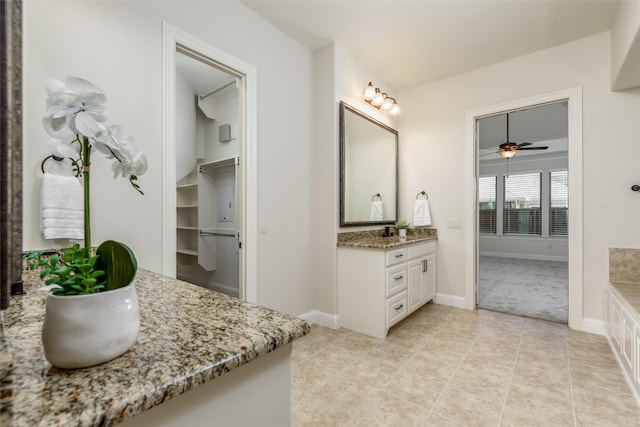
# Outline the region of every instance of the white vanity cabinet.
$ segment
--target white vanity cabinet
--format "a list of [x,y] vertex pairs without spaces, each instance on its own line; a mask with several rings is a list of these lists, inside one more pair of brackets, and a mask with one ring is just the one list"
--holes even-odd
[[349,247],[339,247],[338,252],[339,284],[339,303],[341,326],[370,336],[385,339],[389,328],[435,297],[436,263],[436,240],[411,244],[388,250],[373,248]]
[[640,396],[640,316],[636,311],[624,304],[624,298],[619,296],[613,289],[610,284],[605,291],[605,320],[608,339],[613,352],[618,360],[623,373],[637,400]]

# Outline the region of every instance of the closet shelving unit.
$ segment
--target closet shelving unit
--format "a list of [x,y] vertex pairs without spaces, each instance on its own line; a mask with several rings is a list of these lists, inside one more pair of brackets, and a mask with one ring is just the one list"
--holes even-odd
[[177,254],[186,256],[197,257],[198,253],[197,248],[198,222],[198,186],[197,182],[192,181],[197,177],[190,175],[186,179],[187,183],[181,183],[176,186],[177,230],[177,246],[176,250]]
[[205,162],[197,165],[194,171],[176,185],[177,231],[177,257],[184,256],[193,258],[187,262],[197,261],[205,270],[212,271],[216,269],[216,249],[208,241],[207,236],[236,236],[236,231],[234,213],[236,209],[234,194],[228,202],[231,219],[221,220],[220,193],[226,187],[232,187],[235,193],[235,181],[239,157],[233,157],[225,159]]

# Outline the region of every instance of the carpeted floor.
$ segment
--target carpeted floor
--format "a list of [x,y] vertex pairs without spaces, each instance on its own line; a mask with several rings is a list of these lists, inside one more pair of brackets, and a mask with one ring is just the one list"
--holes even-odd
[[479,264],[479,303],[477,307],[501,312],[566,323],[568,319],[568,262],[543,261],[481,256]]

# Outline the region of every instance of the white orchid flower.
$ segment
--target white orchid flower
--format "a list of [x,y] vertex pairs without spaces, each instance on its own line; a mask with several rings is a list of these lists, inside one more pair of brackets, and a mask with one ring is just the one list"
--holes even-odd
[[[45,118],[49,123],[44,124],[46,129],[48,125],[52,129],[60,131],[62,127],[62,118],[71,131],[76,134],[84,134],[78,127],[77,120],[80,113],[84,113],[97,122],[103,122],[107,120],[106,108],[104,104],[106,101],[106,97],[102,91],[86,80],[75,77],[68,77],[64,83],[56,79],[51,78],[47,81],[46,88],[49,96],[47,99],[47,117]],[[51,135],[56,137],[59,135]]]
[[43,119],[44,128],[51,138],[47,143],[51,153],[56,156],[73,158],[79,174],[84,174],[88,186],[89,169],[83,167],[90,164],[90,154],[95,149],[115,160],[112,166],[114,178],[120,175],[128,178],[134,189],[141,193],[141,189],[137,182],[137,176],[145,173],[147,169],[147,159],[138,149],[132,137],[124,133],[119,125],[106,126],[102,123],[108,120],[105,105],[107,98],[101,90],[86,80],[75,77],[67,77],[64,82],[51,77],[46,83],[47,99],[47,114]]
[[75,140],[68,142],[53,138],[50,138],[47,143],[50,152],[55,156],[63,158],[70,158],[74,159],[78,157],[79,154],[80,144]]
[[119,126],[115,126],[112,133],[112,137],[116,138],[119,145],[119,151],[114,153],[117,157],[117,161],[112,165],[112,169],[114,172],[114,179],[119,175],[126,177],[141,175],[145,173],[147,169],[147,160],[143,153],[139,151],[132,137],[123,133]]

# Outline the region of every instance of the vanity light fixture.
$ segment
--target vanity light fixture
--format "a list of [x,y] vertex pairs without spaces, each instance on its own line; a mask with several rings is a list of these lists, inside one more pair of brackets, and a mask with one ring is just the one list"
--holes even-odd
[[380,89],[373,86],[372,82],[370,82],[365,88],[362,96],[365,101],[376,108],[381,109],[387,112],[391,115],[397,115],[401,114],[401,111],[399,105],[395,99],[380,91]]

